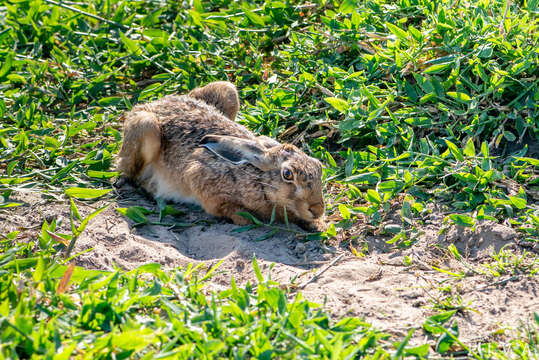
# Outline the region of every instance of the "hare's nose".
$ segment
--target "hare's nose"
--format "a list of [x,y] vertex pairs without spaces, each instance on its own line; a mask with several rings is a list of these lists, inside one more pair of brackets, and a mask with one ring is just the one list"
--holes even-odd
[[318,203],[310,205],[309,210],[313,215],[316,219],[317,218],[321,217],[324,213],[324,205],[321,201],[320,203]]

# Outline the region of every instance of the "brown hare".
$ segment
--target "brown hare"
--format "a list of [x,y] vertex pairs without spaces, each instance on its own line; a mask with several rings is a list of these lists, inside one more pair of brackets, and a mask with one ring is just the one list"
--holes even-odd
[[285,211],[288,219],[309,230],[323,230],[325,208],[321,183],[322,168],[321,163],[290,144],[282,144],[266,136],[256,136],[246,128],[234,121],[239,108],[239,98],[235,86],[228,82],[215,82],[192,91],[187,95],[170,95],[156,101],[136,106],[126,114],[123,143],[119,156],[118,168],[122,174],[138,183],[155,197],[201,205],[208,214],[229,219],[236,224],[249,224],[249,220],[236,213],[246,211],[266,220],[270,219],[274,208],[277,221],[283,221]]

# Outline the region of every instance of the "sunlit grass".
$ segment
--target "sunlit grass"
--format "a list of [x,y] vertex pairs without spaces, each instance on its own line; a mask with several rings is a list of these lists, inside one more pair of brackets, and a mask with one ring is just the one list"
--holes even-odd
[[[240,121],[255,132],[293,143],[324,162],[329,216],[334,220],[328,231],[316,238],[329,239],[365,222],[389,238],[389,246],[412,247],[429,203],[445,205],[449,209],[443,225],[473,227],[483,220],[506,223],[518,231],[524,243],[533,248],[539,240],[538,173],[537,145],[539,138],[538,1],[349,1],[338,2],[222,1],[165,2],[109,1],[69,2],[21,0],[0,4],[0,210],[7,211],[22,204],[10,197],[23,189],[63,201],[71,211],[71,234],[57,235],[55,222],[43,224],[41,233],[28,243],[18,244],[17,233],[0,234],[0,357],[117,358],[307,357],[330,358],[424,356],[435,353],[481,358],[510,357],[530,359],[538,356],[537,316],[522,326],[520,335],[505,343],[485,342],[477,346],[460,343],[452,311],[468,306],[453,297],[435,304],[440,312],[422,325],[436,345],[409,346],[408,338],[396,339],[372,329],[366,319],[331,319],[322,309],[259,278],[259,284],[215,293],[206,290],[192,268],[168,272],[150,264],[134,272],[103,273],[74,268],[69,286],[58,284],[70,278],[60,248],[72,247],[90,217],[81,217],[72,198],[113,198],[114,159],[121,142],[121,114],[135,105],[171,93],[182,93],[210,81],[227,79],[235,83],[243,100]],[[484,276],[537,275],[536,254],[517,255],[504,250],[474,270]],[[398,206],[402,224],[387,223],[390,206]],[[127,214],[146,222],[145,209],[122,209]],[[162,205],[160,216],[171,210]]]

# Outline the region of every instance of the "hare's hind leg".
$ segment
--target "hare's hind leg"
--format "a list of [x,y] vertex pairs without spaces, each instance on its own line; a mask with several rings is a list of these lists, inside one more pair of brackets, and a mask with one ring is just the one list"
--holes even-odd
[[125,122],[123,141],[119,156],[118,170],[128,177],[132,178],[136,178],[145,166],[157,160],[159,156],[161,144],[161,131],[159,123],[154,113],[143,111],[129,113]]
[[233,121],[239,109],[239,98],[237,90],[234,84],[226,81],[216,81],[218,82],[213,82],[201,88],[197,88],[191,91],[188,95],[214,106],[226,116]]

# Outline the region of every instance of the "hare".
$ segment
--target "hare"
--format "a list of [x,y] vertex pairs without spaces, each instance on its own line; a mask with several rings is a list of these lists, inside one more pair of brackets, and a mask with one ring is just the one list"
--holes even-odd
[[186,95],[169,95],[150,103],[138,105],[126,114],[123,141],[119,156],[118,169],[123,175],[139,184],[156,198],[199,204],[209,214],[231,220],[235,224],[245,225],[251,222],[237,213],[246,211],[268,221],[274,213],[277,221],[289,220],[307,229],[320,231],[324,229],[324,215],[325,209],[321,181],[322,167],[319,161],[307,155],[292,144],[282,144],[266,136],[256,136],[245,127],[234,121],[239,108],[239,98],[235,86],[228,82],[215,82],[192,91]]

